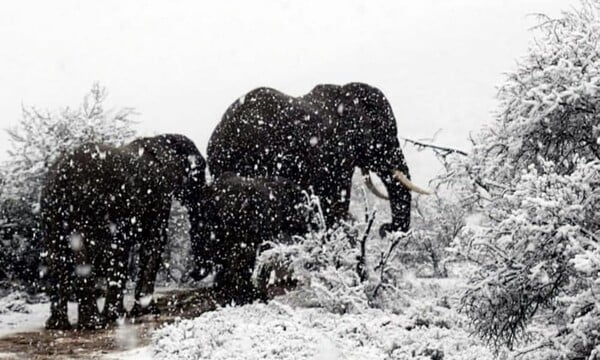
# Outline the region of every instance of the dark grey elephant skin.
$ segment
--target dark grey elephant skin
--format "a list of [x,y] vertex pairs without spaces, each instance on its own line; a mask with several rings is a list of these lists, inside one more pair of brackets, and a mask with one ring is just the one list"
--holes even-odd
[[254,268],[258,249],[264,242],[307,233],[308,213],[304,204],[304,195],[298,186],[284,178],[243,178],[231,173],[225,173],[206,189],[202,197],[199,214],[203,215],[203,220],[196,222],[203,224],[203,242],[193,244],[198,266],[204,268],[205,272],[212,270],[217,270],[215,281],[216,288],[225,295],[225,301],[234,300],[236,304],[242,304],[265,296],[263,287],[254,287],[250,278]]
[[[152,296],[163,247],[166,241],[166,232],[172,197],[179,199],[187,207],[194,205],[205,184],[205,162],[193,142],[182,135],[169,134],[139,139],[119,148],[100,144],[85,144],[58,158],[50,169],[41,197],[42,237],[48,269],[51,314],[46,324],[46,328],[65,329],[70,327],[67,317],[67,301],[72,290],[78,300],[79,328],[100,328],[124,314],[123,292],[127,276],[126,271],[131,248],[136,242],[140,244],[139,276],[135,293],[136,301],[132,314],[137,315],[153,310]],[[94,287],[98,277],[107,278],[106,300],[102,315],[97,309]]]
[[376,173],[383,181],[389,195],[392,217],[392,223],[381,226],[383,230],[408,230],[410,223],[410,208],[411,194],[409,188],[398,181],[399,177],[409,178],[408,168],[399,144],[395,118],[391,107],[383,93],[376,88],[362,83],[351,83],[343,86],[333,85],[319,85],[304,96],[292,97],[270,88],[258,88],[239,99],[229,107],[210,138],[207,154],[209,169],[216,177],[229,170],[243,176],[281,176],[292,180],[304,189],[312,188],[320,200],[329,227],[348,215],[352,175],[356,167]]

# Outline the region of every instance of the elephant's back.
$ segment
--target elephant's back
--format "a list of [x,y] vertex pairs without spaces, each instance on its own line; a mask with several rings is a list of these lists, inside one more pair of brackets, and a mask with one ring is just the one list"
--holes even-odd
[[90,204],[90,202],[99,203],[106,202],[101,198],[100,194],[115,194],[119,189],[120,185],[127,176],[126,172],[130,167],[129,158],[121,154],[118,149],[108,145],[93,143],[86,143],[59,156],[50,167],[46,181],[42,191],[42,200],[48,207],[48,200],[60,203],[65,201],[72,204],[84,207]]
[[289,176],[293,174],[286,173],[285,164],[298,160],[291,157],[299,157],[310,145],[310,135],[306,128],[310,128],[316,116],[315,111],[310,105],[300,97],[296,98],[270,88],[258,88],[248,93],[234,102],[227,110],[210,138],[207,151],[207,161],[212,174],[218,176],[227,171],[231,171],[248,176],[269,176],[274,175]]
[[111,152],[115,150],[113,147],[102,144],[92,143],[85,143],[60,155],[50,166],[47,179],[49,184],[63,185],[68,182],[80,181],[81,179],[90,178],[97,175],[105,170],[105,164],[104,159],[112,156]]

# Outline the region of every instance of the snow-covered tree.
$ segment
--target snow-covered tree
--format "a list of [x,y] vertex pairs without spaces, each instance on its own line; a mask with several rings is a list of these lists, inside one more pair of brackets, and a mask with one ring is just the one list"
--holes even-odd
[[39,197],[41,188],[49,167],[60,153],[86,142],[99,142],[118,145],[132,138],[134,134],[132,116],[135,112],[128,107],[114,111],[105,109],[104,105],[107,94],[104,88],[96,83],[84,98],[83,103],[75,108],[67,107],[55,112],[41,111],[33,107],[23,107],[22,118],[16,126],[7,130],[10,138],[9,158],[1,167],[3,181],[0,188],[1,225],[3,229],[3,252],[11,254],[11,261],[8,272],[11,276],[30,282],[37,280],[37,262],[39,257],[36,236],[38,225]]
[[476,139],[471,170],[484,181],[484,186],[496,186],[512,181],[519,171],[534,163],[539,168],[544,161],[555,162],[557,172],[566,173],[574,171],[575,159],[592,160],[600,158],[600,127],[598,119],[600,112],[600,22],[598,12],[599,2],[595,0],[590,2],[583,2],[583,8],[578,11],[566,12],[562,18],[554,20],[542,17],[543,21],[537,28],[539,35],[526,56],[521,59],[516,70],[509,74],[506,82],[499,90],[500,109],[496,121]]
[[600,269],[600,221],[596,218],[600,212],[600,161],[576,164],[576,170],[570,175],[557,175],[555,165],[547,164],[543,173],[532,167],[524,171],[514,189],[507,192],[486,208],[490,221],[479,229],[474,245],[487,255],[487,262],[472,279],[472,285],[463,299],[464,309],[474,320],[475,329],[486,339],[494,343],[513,345],[524,335],[526,326],[541,309],[552,309],[556,318],[547,320],[566,328],[560,330],[562,334],[571,326],[577,323],[577,318],[591,311],[598,311],[598,276]]
[[494,123],[476,137],[473,152],[469,157],[454,164],[481,190],[472,193],[480,200],[482,218],[478,226],[472,226],[462,234],[459,248],[483,264],[471,280],[471,286],[462,299],[463,311],[471,317],[474,330],[487,341],[498,346],[521,347],[528,340],[537,341],[535,346],[520,354],[534,358],[600,359],[600,298],[598,294],[600,267],[600,101],[600,1],[583,2],[580,9],[564,13],[561,18],[555,20],[542,17],[536,40],[500,89],[500,109]]

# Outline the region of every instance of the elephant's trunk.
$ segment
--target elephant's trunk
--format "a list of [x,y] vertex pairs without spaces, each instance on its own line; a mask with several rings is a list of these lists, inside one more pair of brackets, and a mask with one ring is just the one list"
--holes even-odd
[[391,224],[385,225],[386,231],[408,231],[410,225],[411,191],[397,180],[392,172],[388,170],[382,173],[378,174],[384,183],[389,195],[389,202],[391,210],[392,220]]

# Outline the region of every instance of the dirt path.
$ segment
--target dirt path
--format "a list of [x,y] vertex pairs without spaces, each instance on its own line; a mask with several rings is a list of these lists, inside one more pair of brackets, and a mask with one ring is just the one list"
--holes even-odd
[[133,320],[127,320],[122,324],[105,330],[91,331],[58,331],[41,329],[36,331],[16,333],[0,338],[0,359],[94,359],[101,358],[105,354],[123,351],[147,345],[151,339],[152,331],[164,324],[183,318],[192,318],[198,316],[204,312],[215,309],[216,303],[213,299],[212,291],[208,289],[199,289],[195,290],[174,290],[158,294],[156,303],[161,311],[161,316],[147,316]]

